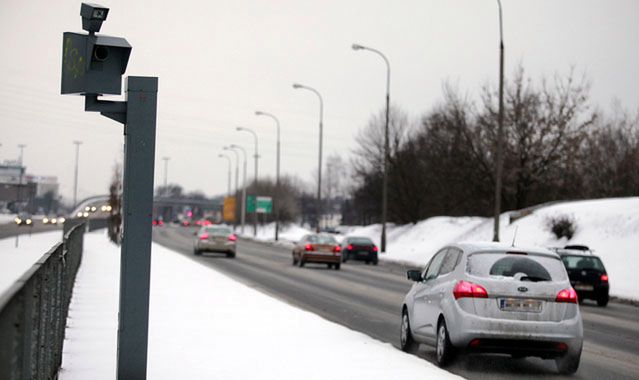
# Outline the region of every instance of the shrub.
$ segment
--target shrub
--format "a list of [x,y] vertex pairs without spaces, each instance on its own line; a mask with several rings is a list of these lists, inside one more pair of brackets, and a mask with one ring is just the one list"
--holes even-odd
[[565,237],[569,240],[573,237],[577,229],[577,225],[574,217],[567,215],[559,215],[561,216],[550,217],[547,221],[547,225],[549,229],[556,237],[558,239]]

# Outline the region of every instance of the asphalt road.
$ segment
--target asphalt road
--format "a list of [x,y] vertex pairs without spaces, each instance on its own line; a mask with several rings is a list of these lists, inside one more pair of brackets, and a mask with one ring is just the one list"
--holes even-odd
[[61,230],[63,226],[55,225],[43,224],[41,220],[34,220],[33,226],[19,226],[13,222],[9,223],[0,224],[0,239],[11,237],[17,235],[23,235],[42,232],[52,231],[57,230]]
[[[378,266],[369,266],[361,262],[347,262],[340,271],[326,269],[326,265],[308,264],[303,268],[293,267],[290,248],[248,241],[239,241],[237,258],[232,259],[216,254],[193,255],[194,229],[168,226],[154,228],[154,241],[178,252],[201,264],[212,267],[244,283],[296,306],[318,314],[325,318],[398,347],[401,303],[411,284],[405,277],[405,267],[381,261]],[[581,362],[578,372],[570,378],[580,379],[639,379],[639,307],[610,302],[607,308],[600,308],[593,304],[581,305],[585,339]],[[470,379],[534,379],[542,377],[546,379],[569,378],[557,375],[554,361],[531,358],[515,360],[505,356],[493,355],[459,357],[447,370]],[[434,363],[434,349],[423,344],[417,355]]]

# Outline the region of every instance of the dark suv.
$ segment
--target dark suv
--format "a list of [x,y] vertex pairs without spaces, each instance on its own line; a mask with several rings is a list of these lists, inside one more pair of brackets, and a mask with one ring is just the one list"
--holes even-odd
[[591,299],[596,301],[599,306],[606,306],[609,300],[609,285],[607,272],[600,258],[593,254],[591,250],[584,246],[567,246],[562,249],[554,249],[560,256],[568,273],[571,284],[576,291],[578,295],[579,300],[586,299]]

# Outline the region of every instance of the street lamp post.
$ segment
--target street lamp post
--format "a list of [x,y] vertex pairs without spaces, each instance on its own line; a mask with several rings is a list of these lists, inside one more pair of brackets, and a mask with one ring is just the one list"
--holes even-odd
[[276,122],[277,132],[277,153],[276,164],[276,181],[275,204],[275,240],[278,241],[279,231],[280,207],[279,201],[280,195],[280,130],[280,125],[279,121],[275,115],[266,112],[260,111],[256,111],[254,115],[261,116],[266,116],[272,118]]
[[74,181],[74,186],[73,205],[74,209],[77,205],[77,196],[78,178],[79,156],[79,150],[81,143],[83,142],[75,140],[77,141],[72,141],[75,146],[75,160]]
[[[238,183],[239,173],[239,153],[235,150],[228,146],[224,146],[222,150],[233,152],[236,158],[235,177],[235,196],[236,204],[237,206],[237,201],[239,193],[239,187]],[[235,227],[237,227],[237,221],[234,222]],[[237,212],[234,214],[237,215]]]
[[253,223],[253,232],[254,238],[257,234],[257,198],[258,164],[259,155],[258,152],[258,138],[256,133],[252,130],[248,128],[240,127],[236,127],[236,131],[244,131],[252,134],[254,138],[255,149],[254,154],[254,166],[255,164],[254,173],[254,200]]
[[22,211],[22,209],[20,205],[22,196],[22,191],[24,170],[23,159],[24,149],[26,146],[26,144],[18,144],[18,148],[20,149],[19,163],[20,167],[20,172],[18,190],[18,212]]
[[164,191],[167,191],[168,179],[168,162],[170,159],[170,157],[166,157],[166,156],[161,159],[164,161]]
[[388,172],[389,150],[389,129],[390,95],[390,65],[388,60],[384,54],[377,50],[372,48],[356,44],[352,44],[352,50],[366,50],[374,53],[380,56],[384,61],[387,67],[386,86],[386,103],[385,118],[383,164],[383,177],[382,200],[382,222],[381,245],[381,252],[386,252],[386,227],[388,203]]
[[241,151],[243,155],[244,160],[243,161],[243,187],[242,192],[241,215],[241,229],[242,235],[244,232],[245,221],[246,205],[246,191],[247,183],[246,179],[247,167],[247,155],[245,149],[235,144],[230,145],[230,149],[237,149]]
[[228,162],[227,181],[227,190],[228,196],[231,196],[231,168],[232,164],[231,159],[230,157],[224,154],[219,154],[218,157],[221,158],[225,158]]
[[495,195],[494,224],[494,234],[493,241],[499,241],[500,218],[501,208],[501,194],[502,188],[504,139],[503,134],[503,118],[504,114],[503,107],[503,96],[504,56],[503,27],[501,1],[497,0],[499,9],[500,53],[499,84],[499,100],[498,123],[496,157],[496,172]]
[[318,171],[318,183],[317,194],[316,217],[316,233],[320,231],[321,203],[321,182],[322,160],[323,136],[323,99],[321,95],[318,91],[311,87],[296,83],[292,85],[294,89],[304,89],[310,91],[314,93],[318,96],[319,100],[319,148]]

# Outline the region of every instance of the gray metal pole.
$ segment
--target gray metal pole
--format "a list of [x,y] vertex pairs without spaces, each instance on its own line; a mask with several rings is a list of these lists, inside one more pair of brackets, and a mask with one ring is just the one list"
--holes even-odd
[[168,185],[168,162],[170,159],[170,157],[163,157],[164,165],[164,180],[163,184],[166,192],[166,188]]
[[252,134],[254,138],[255,149],[254,158],[254,193],[255,191],[254,198],[253,225],[253,232],[254,238],[257,234],[257,223],[258,219],[257,214],[257,200],[258,172],[258,160],[259,156],[258,145],[258,138],[256,132],[248,128],[240,127],[235,128],[239,131],[244,131],[248,132]]
[[493,241],[499,241],[500,218],[501,210],[501,196],[502,188],[504,139],[503,132],[503,94],[504,58],[503,26],[502,15],[502,9],[500,0],[497,0],[499,8],[500,38],[500,47],[499,90],[499,101],[497,141],[496,164],[495,198],[494,221],[494,232]]
[[316,217],[316,232],[319,233],[320,231],[320,221],[322,213],[321,198],[321,183],[322,161],[323,139],[323,99],[321,95],[318,91],[311,87],[295,83],[292,88],[299,89],[305,89],[310,91],[314,93],[318,96],[319,100],[319,111],[320,115],[319,128],[319,148],[318,171],[318,187],[317,194]]
[[219,154],[218,157],[222,158],[226,158],[227,162],[228,160],[227,180],[227,190],[228,196],[231,196],[231,168],[232,164],[231,159],[229,156],[223,154]]
[[18,190],[18,204],[17,211],[19,212],[23,211],[21,206],[20,206],[22,195],[23,179],[24,171],[23,160],[23,156],[24,148],[27,146],[24,144],[18,144],[18,147],[20,150],[19,162],[20,166],[20,172]]
[[274,198],[275,218],[275,240],[278,241],[279,239],[279,229],[280,209],[279,205],[280,187],[280,128],[280,124],[278,118],[272,114],[265,112],[260,111],[256,111],[256,115],[260,115],[267,116],[275,120],[277,129],[277,147],[276,170],[276,193]]
[[79,157],[79,146],[83,143],[80,141],[73,141],[73,145],[74,143],[76,148],[75,156],[75,160],[74,181],[74,187],[73,204],[73,208],[77,207],[77,193],[78,179]]
[[[226,146],[222,149],[233,152],[236,158],[235,177],[235,202],[236,210],[235,215],[238,216],[237,209],[237,205],[239,194],[239,183],[238,185],[239,179],[239,153],[235,150],[229,146]],[[235,228],[236,228],[238,224],[237,219],[234,223]]]
[[386,252],[387,235],[386,222],[387,224],[388,206],[388,179],[389,147],[389,123],[390,101],[390,76],[391,72],[390,68],[390,64],[386,56],[381,51],[368,47],[357,44],[352,45],[353,50],[367,50],[380,56],[384,61],[387,67],[386,88],[386,102],[385,119],[384,140],[383,163],[383,175],[382,198],[382,219],[381,246],[380,248],[381,252]]
[[241,216],[241,233],[244,233],[245,220],[246,208],[246,191],[247,183],[246,179],[247,169],[247,155],[245,149],[240,146],[233,144],[230,148],[235,148],[240,150],[243,155],[243,186],[242,193]]
[[125,156],[123,186],[123,236],[121,252],[119,318],[117,364],[117,378],[121,380],[128,379],[145,379],[147,362],[149,297],[152,227],[150,216],[153,208],[154,170],[158,77],[127,77],[126,90]]

